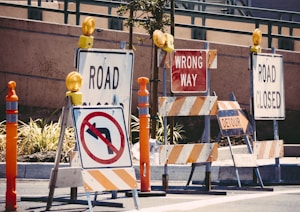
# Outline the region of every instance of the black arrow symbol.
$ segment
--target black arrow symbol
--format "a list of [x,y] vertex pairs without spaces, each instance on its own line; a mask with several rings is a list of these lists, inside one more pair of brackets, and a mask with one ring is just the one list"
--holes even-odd
[[[103,135],[104,135],[107,140],[111,143],[112,143],[109,129],[107,128],[96,128],[96,123],[93,123],[93,127],[99,132]],[[89,128],[85,131],[88,133],[96,139],[98,139],[98,137],[94,132],[92,129]],[[113,154],[113,150],[111,150],[110,146],[106,147],[108,148],[108,154]]]

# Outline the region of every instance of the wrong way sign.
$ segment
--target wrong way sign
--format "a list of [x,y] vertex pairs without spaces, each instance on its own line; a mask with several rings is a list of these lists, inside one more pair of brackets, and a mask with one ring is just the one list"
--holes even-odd
[[171,72],[171,89],[173,93],[205,93],[207,90],[207,68],[216,68],[217,64],[216,56],[217,54],[216,50],[192,50],[176,49],[173,54]]
[[284,87],[284,83],[283,60],[282,55],[274,54],[270,54],[261,53],[257,54],[253,54],[252,57],[253,93],[253,98],[254,118],[257,120],[281,120],[285,118],[285,106]]
[[126,130],[123,109],[121,106],[102,106],[100,107],[74,107],[72,111],[75,125],[76,136],[80,153],[81,163],[83,168],[103,168],[126,167],[131,167],[132,165],[128,139],[128,135]]
[[127,50],[118,50],[96,49],[90,48],[92,49],[78,49],[75,62],[78,72],[82,75],[83,79],[81,91],[83,94],[83,105],[87,106],[106,105],[111,105],[115,96],[124,109],[124,113],[126,122],[128,125],[131,112],[132,79],[133,75],[134,54],[133,51]]

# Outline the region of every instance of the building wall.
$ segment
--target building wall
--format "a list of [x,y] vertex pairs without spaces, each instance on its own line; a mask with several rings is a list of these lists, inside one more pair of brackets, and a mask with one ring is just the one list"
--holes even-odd
[[[0,18],[0,26],[1,36],[0,45],[2,52],[0,59],[0,76],[1,83],[0,91],[5,91],[7,81],[14,80],[18,82],[18,92],[20,96],[20,103],[26,105],[54,107],[60,107],[63,101],[65,93],[65,87],[64,80],[66,75],[71,71],[75,70],[74,65],[74,52],[77,46],[78,40],[81,33],[81,28],[77,26],[55,24],[17,19]],[[218,68],[215,70],[211,70],[211,91],[215,91],[220,98],[226,100],[231,92],[235,93],[240,103],[245,105],[249,105],[249,89],[250,83],[248,67],[249,61],[249,46],[230,45],[210,42],[210,49],[218,49]],[[285,97],[287,109],[296,110],[300,109],[300,101],[296,97],[300,87],[299,58],[300,52],[282,51],[277,50],[277,53],[282,54],[284,59],[285,83]],[[151,78],[151,72],[153,68],[153,52],[154,48],[151,41],[146,34],[134,34],[135,58],[133,92],[138,91],[137,77],[144,76]],[[94,48],[113,49],[119,49],[121,41],[128,41],[128,33],[111,30],[99,30],[94,32]],[[175,47],[178,49],[203,49],[204,45],[203,41],[179,39],[175,39]],[[159,82],[160,86],[159,91],[162,91],[162,81]],[[135,106],[137,100],[133,97],[133,103]],[[168,85],[170,88],[170,79],[168,75]],[[162,71],[160,71],[160,80],[162,80]],[[268,48],[263,51],[267,52]]]

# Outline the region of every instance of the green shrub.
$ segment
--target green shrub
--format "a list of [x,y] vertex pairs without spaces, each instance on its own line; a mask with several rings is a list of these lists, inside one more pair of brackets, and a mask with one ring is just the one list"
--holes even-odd
[[[181,140],[185,138],[184,134],[183,125],[176,122],[173,128],[173,143],[175,144],[179,142]],[[157,139],[160,143],[164,143],[164,122],[162,117],[160,116],[158,116],[156,127],[156,141]],[[138,134],[140,130],[139,123],[139,118],[133,115],[131,115],[131,133],[137,135],[137,132]],[[171,129],[169,124],[167,124],[167,143],[170,144],[171,138]],[[132,136],[134,140],[139,140],[139,137],[137,136]]]
[[[41,153],[57,151],[58,143],[59,138],[61,129],[60,125],[60,121],[47,123],[43,119],[39,119],[33,120],[31,117],[28,123],[18,120],[18,139],[17,143],[18,147],[17,151],[19,156],[24,155],[29,155],[40,152]],[[73,149],[75,142],[74,127],[70,127],[65,130],[62,153],[62,158],[66,158],[69,154],[69,152]],[[0,122],[0,152],[2,156],[5,154],[6,140],[5,136],[6,132],[6,120]],[[178,143],[179,140],[184,139],[184,134],[183,125],[176,123],[173,129],[173,143]],[[156,140],[162,143],[164,142],[164,129],[163,118],[159,117],[157,120]],[[133,140],[138,140],[139,126],[139,118],[133,115],[131,117],[131,134],[135,134]],[[170,127],[171,126],[167,125],[167,138],[169,144],[170,142]]]
[[[18,123],[18,139],[17,144],[18,148],[17,149],[18,155],[28,155],[39,152],[43,153],[57,150],[58,142],[60,134],[60,122],[51,122],[47,124],[43,119],[39,119],[33,120],[30,118],[29,124],[19,120]],[[65,157],[73,149],[74,145],[74,128],[67,128],[65,133],[64,138],[62,153]],[[5,148],[6,140],[4,136],[6,133],[6,121],[2,121],[0,124],[0,152],[5,152]]]

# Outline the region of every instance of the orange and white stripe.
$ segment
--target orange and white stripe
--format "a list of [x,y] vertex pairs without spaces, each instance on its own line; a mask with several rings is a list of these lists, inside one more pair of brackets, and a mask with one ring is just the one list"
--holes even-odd
[[218,144],[216,143],[201,143],[197,144],[188,144],[168,145],[164,145],[160,146],[160,164],[185,164],[190,163],[205,162],[209,162],[216,161],[218,157]]
[[218,110],[239,110],[241,109],[239,103],[236,101],[218,101]]
[[256,160],[256,155],[252,154],[233,154],[234,163],[235,167],[258,167],[257,158]]
[[159,115],[164,116],[192,116],[213,115],[217,115],[217,96],[183,96],[181,97],[160,97],[159,100],[159,106],[158,111]]
[[218,68],[217,67],[217,50],[208,50],[207,68],[214,69]]
[[79,151],[71,151],[71,158],[70,163],[71,167],[81,167],[81,163]]
[[272,140],[268,141],[259,141],[253,142],[253,151],[256,156],[257,154],[257,159],[265,159],[280,158],[284,156],[284,144],[283,140]]
[[86,169],[82,170],[82,174],[84,183],[84,187],[86,191],[92,192],[99,191],[103,191],[126,190],[130,190],[137,189],[137,185],[135,172],[133,167],[129,167],[131,168],[120,168],[98,169]]

